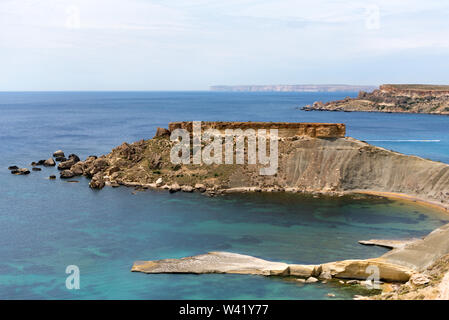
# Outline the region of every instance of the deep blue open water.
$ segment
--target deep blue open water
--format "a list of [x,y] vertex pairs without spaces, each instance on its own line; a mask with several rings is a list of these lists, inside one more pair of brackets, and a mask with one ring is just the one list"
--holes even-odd
[[[76,92],[39,93],[0,93],[0,299],[285,299],[329,299],[326,293],[335,293],[335,298],[350,299],[354,294],[366,292],[335,283],[303,285],[291,280],[243,275],[151,275],[129,272],[134,261],[181,257],[219,250],[248,254],[266,259],[296,263],[317,263],[342,259],[375,257],[387,251],[381,248],[360,246],[357,240],[375,238],[396,238],[420,236],[449,221],[449,217],[440,212],[421,206],[400,201],[382,200],[357,200],[349,198],[316,198],[291,194],[248,194],[211,198],[196,194],[170,194],[160,191],[135,192],[128,188],[90,190],[86,179],[79,177],[79,184],[45,179],[51,174],[58,173],[55,168],[44,168],[27,176],[14,176],[9,173],[8,166],[30,167],[29,162],[48,158],[57,148],[84,157],[93,154],[103,154],[125,141],[129,142],[153,137],[157,126],[166,127],[168,122],[183,120],[345,122],[348,135],[393,150],[449,163],[449,116],[369,113],[306,112],[296,109],[317,100],[340,99],[357,93],[223,93],[201,92]],[[81,290],[68,290],[65,286],[67,265],[78,265],[81,273]]]

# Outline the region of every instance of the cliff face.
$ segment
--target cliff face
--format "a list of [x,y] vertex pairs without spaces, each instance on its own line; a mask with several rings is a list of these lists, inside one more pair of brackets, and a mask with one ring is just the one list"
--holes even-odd
[[357,91],[361,90],[368,91],[372,91],[378,87],[372,86],[359,86],[355,85],[333,84],[328,85],[244,85],[228,86],[224,85],[212,86],[210,88],[211,91],[240,92],[322,92]]
[[[331,138],[344,137],[346,132],[346,128],[345,124],[337,123],[301,123],[279,122],[201,122],[201,130],[204,131],[208,129],[215,129],[224,134],[227,129],[233,130],[238,129],[244,130],[251,129],[256,130],[256,134],[259,129],[271,130],[272,129],[278,129],[278,137],[284,137],[304,136],[324,138]],[[169,123],[168,131],[171,132],[176,129],[183,129],[192,132],[193,128],[193,122],[189,121],[184,122],[173,122]]]
[[373,146],[349,137],[339,138],[320,138],[304,136],[280,137],[278,143],[279,149],[278,167],[276,175],[262,176],[259,170],[267,165],[255,164],[247,164],[247,159],[245,154],[245,164],[173,164],[170,160],[170,150],[175,144],[169,140],[168,129],[163,135],[152,139],[131,144],[124,143],[109,154],[96,159],[90,158],[83,162],[78,163],[71,169],[92,178],[91,187],[100,188],[106,185],[122,185],[165,188],[174,191],[184,190],[191,191],[195,189],[212,193],[243,191],[270,191],[283,190],[295,192],[322,192],[331,193],[356,192],[385,192],[402,194],[449,208],[449,165],[412,156],[408,156]]
[[409,156],[379,148],[351,138],[333,140],[315,139],[298,141],[293,144],[293,150],[284,163],[287,181],[287,185],[329,190],[366,190],[401,193],[447,203],[449,199],[449,166],[445,164],[431,161],[413,156]]
[[311,111],[317,110],[320,111],[357,111],[415,113],[424,113],[449,115],[449,86],[417,85],[382,85],[379,89],[369,93],[362,91],[361,90],[357,98],[348,98],[327,103],[315,102],[312,106],[308,105],[302,110]]

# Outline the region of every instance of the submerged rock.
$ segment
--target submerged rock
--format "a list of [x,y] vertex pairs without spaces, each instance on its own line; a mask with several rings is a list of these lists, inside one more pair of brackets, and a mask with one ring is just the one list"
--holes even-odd
[[19,169],[11,170],[11,174],[20,175],[26,175],[30,173],[29,169],[25,168],[21,168]]
[[41,171],[42,169],[37,167],[33,167],[32,170],[33,171]]
[[9,170],[15,170],[19,169],[19,167],[14,165],[13,166],[9,166],[8,169]]

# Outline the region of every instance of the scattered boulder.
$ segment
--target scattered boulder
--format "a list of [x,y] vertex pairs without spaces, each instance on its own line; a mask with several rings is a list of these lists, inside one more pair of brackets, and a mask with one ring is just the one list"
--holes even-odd
[[162,186],[163,181],[162,178],[158,178],[156,181],[156,186],[158,187]]
[[37,167],[33,167],[32,170],[33,171],[41,171],[42,169]]
[[56,176],[55,175],[51,175],[50,174],[49,179],[52,180],[56,179]]
[[53,153],[53,157],[65,157],[65,155],[63,151],[62,150],[58,150]]
[[193,192],[193,190],[194,190],[192,186],[182,186],[181,189],[183,192]]
[[19,169],[18,166],[14,166],[16,165],[12,166],[10,166],[9,165],[8,170],[15,170]]
[[66,160],[68,159],[63,156],[59,156],[61,157],[57,157],[56,156],[55,161],[60,162],[68,161]]
[[11,170],[11,174],[20,175],[26,175],[30,173],[29,169],[25,168],[21,168],[19,169]]
[[164,128],[160,128],[158,127],[156,131],[156,133],[154,137],[156,138],[157,137],[168,136],[170,135],[170,131],[168,129]]
[[70,170],[64,170],[60,172],[60,178],[62,179],[66,179],[74,177],[76,175]]
[[206,186],[203,184],[195,184],[195,189],[199,191],[200,192],[205,192],[206,190]]
[[90,158],[84,162],[85,166],[84,175],[88,177],[92,177],[98,173],[103,171],[107,168],[108,168],[109,164],[108,160],[104,158],[98,158],[96,159]]
[[70,154],[68,157],[69,160],[72,160],[76,163],[80,161],[80,158],[75,154]]
[[181,187],[176,183],[174,184],[173,184],[169,187],[169,191],[170,193],[174,193],[180,191],[181,189]]
[[93,175],[92,179],[89,184],[89,187],[93,189],[101,189],[105,186],[105,182],[100,172],[100,174]]
[[59,163],[57,168],[59,169],[57,170],[66,170],[71,168],[75,163],[76,162],[72,159],[69,159],[69,160],[62,162]]
[[44,164],[46,160],[40,160],[36,163],[34,164],[38,165],[44,165]]
[[45,160],[43,164],[43,165],[47,167],[51,166],[55,166],[56,164],[53,158],[48,158],[50,159]]
[[83,167],[83,163],[81,162],[77,162],[77,163],[73,165],[70,169],[74,174],[75,176],[79,176],[83,175],[84,171]]
[[313,277],[309,277],[306,281],[306,283],[314,283],[319,281],[317,278]]

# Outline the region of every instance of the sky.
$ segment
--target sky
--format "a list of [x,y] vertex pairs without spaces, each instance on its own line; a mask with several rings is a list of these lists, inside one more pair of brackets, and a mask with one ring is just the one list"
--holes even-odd
[[189,1],[179,0],[0,0],[0,91],[77,90],[208,90],[210,85],[279,84],[347,84],[376,85],[384,83],[420,83],[449,84],[449,1],[439,0],[316,0],[312,1],[292,0],[222,0],[218,1],[196,0]]

